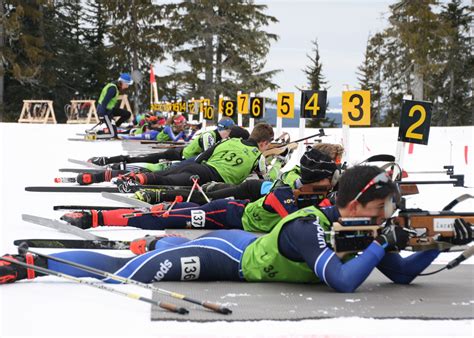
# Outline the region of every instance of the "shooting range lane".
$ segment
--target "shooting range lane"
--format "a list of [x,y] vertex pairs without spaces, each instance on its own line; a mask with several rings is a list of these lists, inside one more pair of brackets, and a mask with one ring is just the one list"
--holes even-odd
[[[293,284],[285,283],[193,282],[160,282],[153,285],[185,294],[190,297],[217,302],[230,308],[234,313],[224,316],[205,309],[178,301],[178,305],[186,305],[191,312],[185,316],[164,311],[156,306],[152,306],[151,319],[156,321],[165,320],[181,320],[201,322],[208,321],[294,320],[344,317],[421,319],[447,319],[454,320],[474,318],[474,300],[472,284],[474,269],[472,265],[461,265],[450,271],[444,271],[433,277],[419,277],[410,285],[398,285],[393,283],[378,271],[374,271],[355,293],[338,293],[324,285]],[[432,264],[425,272],[432,271],[442,266]],[[154,300],[162,300],[162,296],[154,294]]]

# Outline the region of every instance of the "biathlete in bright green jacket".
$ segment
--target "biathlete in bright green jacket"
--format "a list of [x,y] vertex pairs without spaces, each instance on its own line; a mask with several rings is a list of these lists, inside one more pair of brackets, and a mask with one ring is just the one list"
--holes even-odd
[[168,185],[169,186],[192,186],[193,182],[190,178],[193,176],[198,176],[200,185],[212,181],[236,184],[240,184],[254,171],[261,175],[265,168],[265,159],[261,153],[266,150],[273,139],[274,134],[271,126],[265,123],[259,123],[254,128],[248,140],[235,139],[235,138],[224,140],[208,149],[196,158],[195,163],[191,163],[187,165],[169,169],[163,172],[143,174],[136,175],[134,179],[140,184]]
[[[376,224],[382,224],[385,219],[391,216],[389,209],[398,194],[396,185],[381,168],[370,166],[356,166],[347,170],[340,179],[337,206],[319,210],[315,207],[308,207],[297,211],[280,220],[270,233],[259,237],[252,233],[240,230],[215,230],[193,240],[180,237],[150,236],[133,241],[130,246],[145,244],[146,253],[131,258],[113,257],[85,250],[52,254],[59,257],[66,255],[68,260],[101,269],[143,282],[196,280],[211,281],[228,281],[311,283],[323,283],[340,292],[354,292],[366,279],[376,267],[395,284],[410,284],[441,252],[435,249],[417,252],[404,258],[396,252],[405,248],[410,234],[399,226],[387,223],[366,247],[345,257],[340,257],[341,253],[336,252],[331,239],[332,224],[340,217],[371,217]],[[83,271],[49,259],[22,254],[11,257],[16,260],[81,277],[92,277],[97,278],[97,274]],[[15,264],[4,263],[0,268],[0,278],[5,284],[28,278],[36,278],[33,271]],[[454,238],[440,239],[455,244],[466,244],[472,242],[472,231],[468,222],[455,222]]]
[[[162,160],[175,161],[180,161],[194,158],[222,140],[232,136],[232,131],[235,124],[232,119],[225,117],[218,122],[216,129],[204,132],[196,137],[187,145],[183,147],[173,147],[163,151],[151,154],[137,156],[121,155],[110,157],[94,157],[88,160],[90,162],[102,166],[117,163],[136,163],[140,162],[153,163],[157,163]],[[240,133],[237,137],[241,137]]]

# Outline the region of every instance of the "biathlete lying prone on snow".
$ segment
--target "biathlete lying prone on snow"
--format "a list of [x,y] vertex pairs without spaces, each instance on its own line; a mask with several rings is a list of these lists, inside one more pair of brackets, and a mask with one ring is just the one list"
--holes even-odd
[[[147,240],[146,253],[130,258],[120,258],[89,251],[72,251],[56,253],[52,255],[143,282],[197,280],[217,281],[221,280],[259,282],[323,283],[340,292],[354,292],[376,267],[394,283],[409,284],[439,255],[439,250],[421,251],[405,257],[390,251],[403,249],[408,239],[408,234],[403,228],[387,224],[370,245],[359,254],[341,259],[333,250],[326,234],[331,228],[331,221],[325,213],[315,207],[307,207],[285,217],[267,234],[261,237],[242,230],[221,230],[213,231],[193,240],[177,237],[156,237],[151,241]],[[342,217],[374,217],[380,225],[386,217],[386,206],[397,194],[397,187],[381,168],[369,166],[356,166],[347,170],[340,179],[337,200],[337,210]],[[78,277],[99,277],[66,264],[28,254],[7,255],[7,257]],[[42,275],[31,270],[5,261],[0,261],[0,282],[9,283],[27,278],[31,279]],[[465,227],[451,240],[455,244],[469,243],[472,239],[472,232],[469,224],[466,228],[463,222],[456,222],[455,226]],[[167,265],[167,271],[158,274],[161,265]],[[193,257],[192,263],[185,258]]]
[[[294,192],[291,186],[276,181],[273,190],[253,203],[248,200],[217,199],[201,206],[195,203],[177,203],[172,210],[126,218],[122,215],[134,213],[136,209],[95,210],[67,213],[60,218],[75,226],[85,229],[100,226],[131,226],[144,229],[151,229],[155,230],[192,228],[203,229],[240,229],[257,232],[268,232],[277,224],[280,219],[297,210],[301,207],[301,203],[318,204],[322,199],[317,196],[319,200],[313,200],[313,195],[307,200],[302,198],[294,199]],[[331,188],[331,181],[337,166],[330,157],[314,149],[312,149],[304,154],[301,161],[303,175],[301,179],[302,185],[298,188],[307,187],[318,187],[327,191]]]
[[[320,162],[319,159],[312,159],[312,152],[306,152],[300,160],[300,164],[285,172],[278,170],[270,169],[265,179],[247,179],[242,183],[237,185],[218,182],[211,182],[206,184],[202,187],[208,198],[212,200],[216,199],[231,198],[242,200],[247,199],[252,202],[257,200],[269,193],[274,183],[277,179],[290,186],[294,189],[298,189],[305,184],[314,182],[312,178],[312,161]],[[173,202],[178,195],[185,197],[189,195],[190,189],[165,189],[141,189],[134,193],[135,198],[151,204],[156,204],[162,202]],[[332,161],[339,165],[344,149],[340,144],[318,143],[312,147],[322,153],[329,156]],[[190,201],[199,204],[206,204],[208,200],[201,194],[192,194]],[[287,155],[283,154],[283,158],[277,157],[278,169],[288,161]],[[341,170],[338,169],[332,183],[334,187]],[[322,166],[319,162],[318,166]],[[277,175],[273,175],[276,171]]]
[[249,139],[243,140],[234,138],[223,140],[208,149],[196,158],[194,163],[176,167],[172,167],[160,172],[150,173],[142,173],[116,181],[118,184],[125,185],[132,183],[136,183],[145,185],[191,186],[193,183],[190,179],[191,176],[197,175],[201,184],[213,181],[237,184],[241,183],[255,170],[259,175],[263,175],[265,170],[265,158],[261,153],[266,150],[273,139],[274,135],[272,127],[265,123],[257,123],[251,133]]
[[[78,174],[76,179],[79,184],[84,185],[109,181],[113,178],[123,174],[124,171],[137,173],[156,172],[162,171],[172,166],[179,166],[194,163],[195,158],[201,153],[217,142],[219,142],[223,139],[232,138],[238,138],[247,139],[250,135],[245,129],[234,125],[231,119],[231,123],[225,121],[222,126],[213,131],[205,132],[193,139],[191,143],[184,147],[175,147],[159,153],[141,156],[131,157],[127,155],[121,155],[109,158],[105,157],[96,157],[88,160],[93,163],[106,163],[110,168],[102,171],[88,172]],[[166,156],[169,161],[158,162]],[[170,162],[174,159],[181,162]],[[183,160],[183,153],[187,158]],[[214,138],[214,131],[216,135]]]

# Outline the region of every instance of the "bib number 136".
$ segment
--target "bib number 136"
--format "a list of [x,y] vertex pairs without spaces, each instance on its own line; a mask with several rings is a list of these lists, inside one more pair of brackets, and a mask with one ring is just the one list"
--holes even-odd
[[200,274],[200,258],[197,256],[193,256],[189,257],[181,257],[181,280],[195,280],[199,278]]

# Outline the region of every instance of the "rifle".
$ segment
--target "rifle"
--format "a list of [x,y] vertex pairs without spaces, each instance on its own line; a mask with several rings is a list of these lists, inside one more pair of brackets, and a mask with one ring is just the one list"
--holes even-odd
[[332,185],[308,184],[304,184],[300,188],[292,190],[295,198],[295,202],[299,209],[312,205],[318,205],[326,198],[328,194],[332,189]]
[[288,139],[286,142],[279,144],[281,143],[271,144],[270,146],[267,150],[263,152],[264,157],[273,156],[277,156],[282,154],[286,151],[288,150],[290,152],[296,149],[298,145],[299,142],[306,140],[310,138],[317,137],[327,136],[324,131],[325,130],[321,128],[318,133],[310,136],[308,136],[291,142],[290,143]]
[[[448,240],[454,236],[454,223],[455,219],[462,218],[471,224],[474,223],[474,212],[454,212],[448,209],[459,202],[472,197],[471,195],[462,195],[450,203],[441,211],[434,212],[418,209],[403,209],[399,211],[398,215],[389,219],[386,223],[386,225],[394,224],[406,228],[410,233],[410,238],[407,246],[412,251],[420,251],[434,249],[443,250],[451,248],[454,245],[446,241],[439,241],[440,237]],[[339,256],[364,250],[375,239],[383,225],[376,225],[374,219],[362,217],[360,218],[340,218],[339,221],[334,223],[329,235],[331,244],[334,250]]]
[[432,212],[419,209],[409,209],[400,211],[398,216],[392,219],[392,223],[415,231],[407,244],[415,251],[419,251],[433,249],[437,249],[442,250],[450,248],[452,244],[442,241],[437,241],[438,237],[451,238],[454,236],[454,219],[462,218],[471,224],[474,223],[474,212],[454,212],[449,210],[436,212]]

